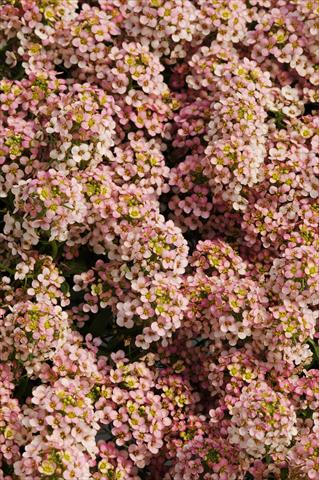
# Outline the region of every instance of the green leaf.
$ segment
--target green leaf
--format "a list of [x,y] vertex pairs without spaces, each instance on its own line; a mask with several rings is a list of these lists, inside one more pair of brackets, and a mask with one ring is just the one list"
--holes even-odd
[[61,288],[62,293],[66,295],[70,292],[70,287],[69,285],[66,281],[62,283]]
[[78,258],[76,259],[64,262],[63,265],[61,265],[63,272],[65,276],[72,276],[76,274],[79,274],[88,270],[89,268],[86,262],[83,258]]
[[248,472],[245,474],[245,476],[244,480],[254,480],[254,478],[252,474]]
[[24,403],[26,398],[31,394],[32,390],[32,385],[31,380],[26,376],[28,375],[23,375],[25,376],[21,377],[15,389],[15,397],[19,400],[20,404]]
[[273,118],[275,122],[276,127],[279,129],[285,129],[287,125],[286,124],[285,119],[287,118],[285,114],[281,111],[269,111],[268,114],[269,118]]
[[283,468],[281,471],[281,475],[280,479],[283,480],[288,480],[289,476],[289,469],[287,468]]
[[312,350],[314,354],[317,361],[319,361],[319,347],[318,343],[313,340],[314,339],[309,339],[307,343],[312,347]]
[[102,310],[97,314],[92,317],[92,320],[85,330],[89,330],[85,333],[91,333],[93,336],[98,337],[106,336],[108,334],[112,334],[111,327],[113,323],[113,316],[112,312],[110,308],[107,308]]
[[58,255],[59,249],[59,245],[56,240],[54,240],[50,242],[51,248],[51,255],[54,261]]
[[0,272],[5,272],[11,274],[9,275],[14,275],[15,273],[13,269],[9,268],[10,267],[5,265],[1,263],[0,264]]

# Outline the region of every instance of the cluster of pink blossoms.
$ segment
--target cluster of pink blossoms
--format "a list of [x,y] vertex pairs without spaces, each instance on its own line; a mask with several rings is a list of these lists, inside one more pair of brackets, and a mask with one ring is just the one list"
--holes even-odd
[[0,480],[319,480],[319,1],[313,0],[0,0]]

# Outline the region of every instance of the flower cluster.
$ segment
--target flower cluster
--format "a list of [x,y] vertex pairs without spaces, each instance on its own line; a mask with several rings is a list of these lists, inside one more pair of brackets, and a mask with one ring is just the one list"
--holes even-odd
[[68,326],[68,320],[67,313],[62,310],[60,306],[44,302],[34,303],[30,301],[16,303],[12,308],[12,312],[3,318],[1,325],[1,333],[3,337],[4,344],[7,345],[7,351],[10,357],[22,361],[29,372],[45,359],[49,359],[60,346],[64,343]]
[[14,196],[14,209],[12,214],[8,212],[5,216],[4,234],[11,234],[13,238],[19,238],[26,249],[28,245],[36,245],[41,234],[50,242],[56,240],[62,242],[66,240],[69,226],[83,221],[85,213],[85,205],[83,201],[82,188],[75,178],[67,178],[63,174],[51,169],[47,171],[40,171],[34,179],[20,181],[18,185],[12,188],[12,192]]
[[102,425],[109,426],[111,433],[116,439],[115,444],[121,447],[127,444],[129,456],[135,465],[142,468],[149,462],[150,456],[158,453],[163,444],[164,433],[171,424],[168,410],[165,409],[161,396],[154,392],[154,380],[152,372],[144,363],[136,362],[131,363],[123,356],[124,352],[120,351],[111,355],[114,364],[112,369],[106,364],[103,385],[93,388],[92,395],[98,397],[95,405],[97,413],[100,413]]
[[0,0],[0,480],[319,480],[319,119],[319,0]]
[[240,446],[245,445],[248,454],[255,458],[263,458],[266,453],[271,454],[279,452],[291,443],[292,438],[297,432],[295,427],[296,417],[293,407],[287,399],[282,395],[275,392],[265,383],[256,381],[252,381],[248,386],[243,388],[240,396],[238,400],[230,410],[232,416],[231,423],[229,430],[230,443]]
[[14,398],[13,393],[15,386],[15,380],[13,371],[15,366],[11,363],[7,363],[6,365],[3,365],[0,374],[1,387],[0,404],[0,468],[2,469],[5,464],[11,465],[20,458],[20,452],[19,447],[24,444],[25,438],[25,433],[22,424],[22,415],[18,400]]

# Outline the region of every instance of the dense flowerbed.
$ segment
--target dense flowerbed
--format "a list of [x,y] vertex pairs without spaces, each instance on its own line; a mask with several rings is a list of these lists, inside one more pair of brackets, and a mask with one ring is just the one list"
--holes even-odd
[[294,480],[319,479],[319,231],[319,0],[98,0],[85,3],[80,0],[0,0],[0,457],[0,480]]

